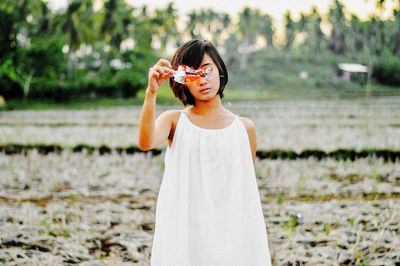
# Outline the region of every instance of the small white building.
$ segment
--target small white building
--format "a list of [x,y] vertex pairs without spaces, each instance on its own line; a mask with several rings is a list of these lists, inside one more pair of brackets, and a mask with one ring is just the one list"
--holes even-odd
[[364,80],[368,79],[368,70],[367,66],[361,64],[349,63],[339,63],[338,66],[338,78],[341,80],[350,82],[351,81],[355,79]]

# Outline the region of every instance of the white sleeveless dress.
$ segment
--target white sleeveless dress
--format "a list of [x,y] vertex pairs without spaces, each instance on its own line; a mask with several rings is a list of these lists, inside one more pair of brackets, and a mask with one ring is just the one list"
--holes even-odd
[[158,195],[155,218],[155,229],[152,246],[151,261],[151,266],[266,266],[271,264],[266,228],[253,164],[250,145],[246,128],[236,114],[232,123],[223,129],[208,129],[202,128],[192,123],[186,113],[184,109],[181,113],[177,123],[172,144],[167,147],[165,154],[165,170]]

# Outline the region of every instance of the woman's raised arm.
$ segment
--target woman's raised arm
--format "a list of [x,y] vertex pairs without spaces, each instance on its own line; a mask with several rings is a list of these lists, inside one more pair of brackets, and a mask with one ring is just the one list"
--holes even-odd
[[162,114],[157,120],[157,129],[156,126],[155,116],[156,108],[156,100],[158,91],[162,83],[167,79],[172,76],[174,72],[169,61],[161,58],[149,71],[148,84],[142,109],[140,114],[138,128],[138,147],[142,150],[149,150],[163,143],[168,137],[171,129],[172,123],[170,116]]

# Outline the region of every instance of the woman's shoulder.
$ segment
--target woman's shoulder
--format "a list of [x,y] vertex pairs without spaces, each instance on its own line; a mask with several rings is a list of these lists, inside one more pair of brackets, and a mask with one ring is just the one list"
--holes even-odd
[[233,115],[236,115],[239,119],[244,125],[247,131],[251,130],[249,131],[255,130],[256,126],[255,128],[255,123],[249,118],[241,116],[235,113],[230,110],[227,109],[225,110]]
[[181,110],[171,109],[172,110],[167,110],[163,112],[159,115],[159,118],[163,120],[167,120],[171,122],[174,122],[179,118]]
[[180,114],[181,110],[175,109],[171,109],[169,110],[168,110],[161,112],[160,117],[161,115],[164,116],[174,116],[178,115],[179,117],[179,112]]
[[238,117],[242,122],[245,126],[247,130],[250,130],[255,129],[255,124],[250,118],[244,117],[238,115]]

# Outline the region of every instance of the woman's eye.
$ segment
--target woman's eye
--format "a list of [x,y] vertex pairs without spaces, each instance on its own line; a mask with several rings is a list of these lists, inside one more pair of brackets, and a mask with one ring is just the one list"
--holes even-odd
[[213,70],[212,69],[211,67],[206,67],[208,68],[204,68],[203,71],[206,77],[208,74],[211,74],[209,73]]

